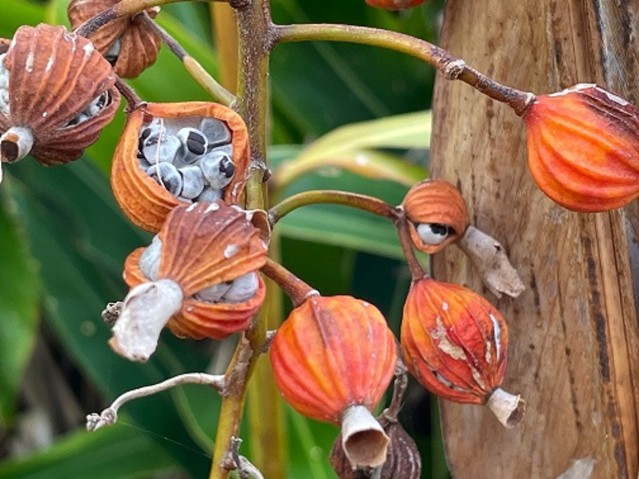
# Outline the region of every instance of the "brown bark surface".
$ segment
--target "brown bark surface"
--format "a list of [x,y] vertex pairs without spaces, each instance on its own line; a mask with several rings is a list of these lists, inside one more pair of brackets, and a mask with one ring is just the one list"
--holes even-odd
[[[636,202],[624,210],[598,214],[575,214],[552,203],[535,186],[527,170],[524,123],[509,108],[488,99],[465,84],[439,79],[436,87],[434,127],[431,157],[433,176],[458,184],[470,208],[473,224],[502,242],[528,289],[517,299],[493,297],[481,284],[479,277],[459,250],[451,247],[434,258],[434,277],[466,285],[485,294],[503,312],[510,329],[509,365],[503,389],[520,394],[527,400],[527,417],[516,429],[505,430],[485,408],[441,401],[447,456],[454,477],[480,479],[540,478],[583,479],[637,478],[639,465],[639,334],[637,310],[638,248],[635,234],[639,213]],[[520,0],[511,2],[500,0],[467,1],[447,0],[442,46],[474,67],[505,84],[533,93],[549,93],[580,82],[596,82],[639,105],[639,26],[639,1]]]

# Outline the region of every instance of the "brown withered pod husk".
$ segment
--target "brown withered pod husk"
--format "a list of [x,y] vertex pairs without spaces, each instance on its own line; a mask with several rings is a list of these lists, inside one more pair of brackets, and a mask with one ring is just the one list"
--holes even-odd
[[465,202],[458,189],[449,182],[441,180],[424,180],[413,186],[406,195],[402,204],[406,213],[410,235],[415,246],[420,250],[430,254],[435,253],[462,237],[469,224],[469,216]]
[[141,104],[130,113],[113,158],[111,181],[112,190],[121,208],[133,223],[151,232],[158,232],[167,216],[176,206],[198,202],[209,202],[222,199],[229,204],[238,204],[247,179],[249,158],[248,135],[245,124],[241,117],[231,109],[223,105],[209,102],[187,102],[183,103],[155,103]]
[[373,468],[353,468],[344,451],[342,446],[341,433],[336,439],[330,453],[331,466],[340,479],[368,479],[375,477],[382,479],[419,479],[421,475],[421,458],[415,442],[405,430],[400,423],[395,420],[391,420],[382,416],[379,421],[390,440],[385,461],[378,476],[373,476]]
[[251,223],[249,213],[219,201],[210,204],[200,203],[175,208],[168,217],[162,229],[149,247],[136,249],[125,261],[124,279],[131,289],[124,302],[120,316],[113,329],[114,335],[110,342],[115,351],[132,360],[145,361],[155,349],[160,332],[165,326],[178,337],[221,339],[247,328],[265,298],[265,285],[258,272],[266,260],[267,246],[262,237],[262,232]]
[[94,48],[90,41],[67,31],[64,27],[41,24],[36,27],[22,26],[16,32],[11,42],[0,41],[0,145],[0,154],[3,162],[16,162],[30,153],[36,160],[45,165],[55,165],[78,159],[86,148],[97,140],[104,126],[111,121],[119,105],[120,95],[114,87],[116,76],[110,65]]
[[[97,30],[90,38],[97,50],[111,62],[116,73],[123,78],[135,78],[156,61],[161,44],[161,38],[157,32],[147,24],[141,21],[141,15],[147,15],[152,18],[157,14],[157,7],[131,17],[123,17],[111,22]],[[118,3],[121,0],[71,0],[67,9],[67,13],[73,28],[77,28],[81,24]]]

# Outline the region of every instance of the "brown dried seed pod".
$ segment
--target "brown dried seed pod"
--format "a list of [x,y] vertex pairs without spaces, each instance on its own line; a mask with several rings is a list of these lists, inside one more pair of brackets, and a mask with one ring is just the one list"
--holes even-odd
[[[17,161],[29,153],[42,164],[51,165],[68,162],[80,157],[84,149],[96,141],[103,127],[112,120],[119,105],[120,95],[114,87],[116,77],[110,65],[94,48],[90,41],[67,31],[64,27],[41,24],[36,27],[23,26],[17,30],[0,65],[8,82],[7,92],[8,102],[0,107],[0,146],[3,162]],[[0,45],[0,55],[7,44],[3,41]]]
[[[159,235],[162,245],[158,274],[158,279],[168,279],[174,281],[182,290],[184,298],[181,309],[167,322],[167,327],[177,336],[197,339],[206,338],[221,339],[235,332],[244,330],[263,302],[266,290],[263,280],[258,277],[259,285],[256,294],[249,300],[238,303],[210,303],[194,299],[193,295],[211,285],[233,280],[247,273],[259,270],[265,262],[267,250],[259,229],[252,225],[243,210],[218,202],[209,204],[196,203],[190,206],[176,208],[168,218]],[[140,257],[145,248],[138,248],[125,261],[124,279],[131,288],[149,281],[140,270]]]
[[[114,49],[117,50],[113,56],[113,68],[118,75],[124,78],[135,78],[147,68],[155,63],[161,44],[161,39],[157,32],[141,21],[138,15],[131,17],[125,17],[118,19],[99,29],[90,37],[97,49],[102,55],[106,55]],[[94,16],[118,3],[120,0],[71,0],[67,9],[67,13],[73,28],[77,27]],[[145,12],[153,18],[158,10],[151,9]]]
[[187,102],[183,103],[150,103],[141,105],[130,113],[114,155],[111,179],[111,185],[119,205],[132,222],[144,229],[153,232],[159,231],[166,217],[176,207],[190,202],[178,199],[141,169],[138,157],[139,138],[143,127],[155,118],[178,120],[212,118],[222,120],[231,131],[232,159],[236,170],[230,183],[224,190],[224,200],[231,204],[237,204],[247,179],[249,158],[248,137],[245,123],[239,115],[224,105],[207,102]]
[[[449,182],[441,180],[424,180],[413,186],[406,195],[402,204],[406,212],[410,234],[414,244],[420,250],[430,254],[438,252],[446,246],[462,237],[469,224],[469,216],[465,202],[458,189]],[[426,238],[422,228],[427,229],[426,234],[430,236],[430,240]],[[428,231],[428,228],[433,228],[433,231]]]

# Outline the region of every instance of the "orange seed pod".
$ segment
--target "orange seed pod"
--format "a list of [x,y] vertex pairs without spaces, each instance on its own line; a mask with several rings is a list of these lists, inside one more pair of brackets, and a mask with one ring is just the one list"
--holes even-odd
[[585,212],[599,212],[621,207],[639,196],[639,111],[625,100],[595,85],[589,84],[580,84],[561,92],[537,97],[523,115],[527,128],[528,164],[534,180],[541,190],[554,201],[571,210]]
[[405,364],[413,376],[426,388],[442,398],[461,403],[487,404],[506,427],[511,427],[521,420],[523,412],[523,400],[499,389],[505,375],[508,338],[507,327],[500,313],[484,298],[472,291],[459,285],[444,283],[426,277],[413,283],[406,300],[401,330],[401,341]]

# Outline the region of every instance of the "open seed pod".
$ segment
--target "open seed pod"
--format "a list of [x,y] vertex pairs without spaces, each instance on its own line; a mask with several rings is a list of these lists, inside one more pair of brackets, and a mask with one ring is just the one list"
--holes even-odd
[[[161,44],[161,38],[158,33],[140,20],[142,15],[149,15],[152,19],[157,13],[157,7],[131,17],[122,17],[111,22],[96,31],[90,38],[97,50],[111,62],[116,73],[123,78],[135,78],[156,61]],[[71,0],[68,6],[67,11],[72,27],[76,28],[86,21],[121,1],[119,0]]]
[[341,425],[344,450],[353,466],[377,467],[385,461],[388,438],[370,412],[379,402],[393,375],[397,359],[397,350],[394,337],[381,313],[372,305],[349,296],[336,296],[332,297],[312,296],[294,309],[275,335],[269,352],[275,381],[285,400],[301,414],[314,419]]
[[401,342],[405,365],[413,376],[427,389],[442,398],[461,403],[486,404],[506,427],[513,427],[523,418],[524,404],[520,397],[508,393],[499,388],[505,376],[508,340],[507,326],[498,310],[480,295],[462,286],[441,282],[425,277],[413,283],[405,303],[401,331]]
[[211,202],[221,198],[229,204],[237,204],[247,179],[249,158],[248,135],[244,121],[237,113],[221,104],[206,102],[187,102],[183,103],[152,103],[140,105],[130,113],[114,155],[111,179],[112,189],[121,208],[133,223],[151,232],[159,231],[167,215],[178,205],[196,202]]
[[5,42],[0,43],[0,155],[3,162],[15,162],[30,154],[43,165],[54,165],[74,160],[81,156],[85,148],[96,141],[105,125],[111,121],[119,105],[120,95],[114,87],[116,77],[110,65],[94,48],[90,41],[67,31],[64,27],[41,24],[36,27],[23,26],[18,29],[9,45]]
[[418,249],[427,253],[436,253],[446,246],[462,237],[469,224],[469,217],[465,202],[458,189],[449,182],[441,180],[424,180],[413,186],[406,195],[402,204],[406,212],[409,231],[413,242]]
[[146,360],[155,349],[161,329],[165,326],[177,336],[198,339],[206,338],[221,339],[246,328],[265,298],[265,285],[257,271],[265,264],[267,249],[258,229],[251,224],[244,211],[220,202],[200,203],[175,208],[150,247],[136,249],[125,261],[124,279],[131,288],[124,302],[120,316],[113,329],[114,335],[110,344],[120,354],[132,360]]

